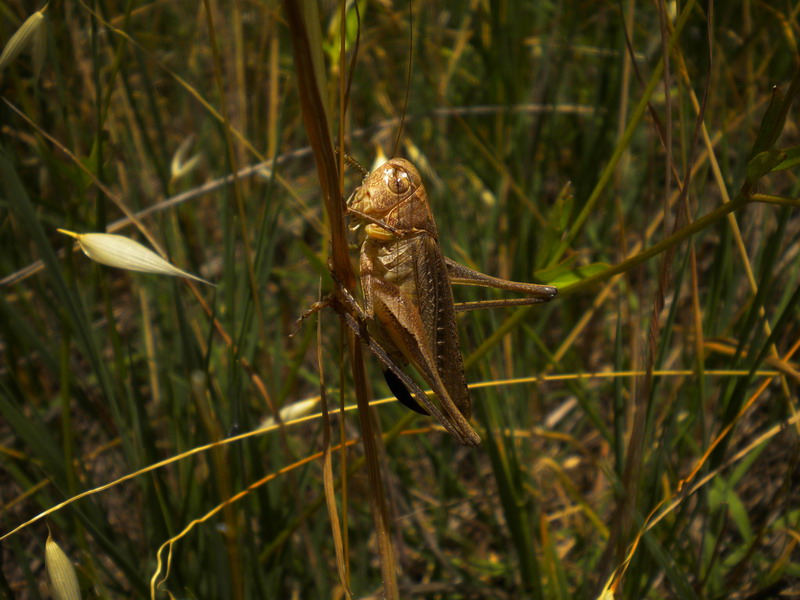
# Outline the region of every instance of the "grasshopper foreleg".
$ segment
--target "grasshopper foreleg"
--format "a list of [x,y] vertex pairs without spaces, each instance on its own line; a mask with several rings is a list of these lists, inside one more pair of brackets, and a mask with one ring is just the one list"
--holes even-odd
[[320,301],[314,303],[305,311],[301,315],[295,322],[289,334],[289,337],[294,337],[302,324],[307,318],[329,306],[335,306],[336,302],[340,301],[344,304],[356,315],[359,320],[364,321],[368,320],[370,315],[364,310],[355,298],[350,292],[341,282],[334,272],[330,269],[330,274],[334,282],[338,295],[334,292],[329,293],[325,298]]
[[332,297],[328,294],[323,300],[315,302],[305,311],[301,315],[295,322],[291,328],[288,337],[292,338],[296,335],[300,327],[307,318],[331,305],[332,301]]

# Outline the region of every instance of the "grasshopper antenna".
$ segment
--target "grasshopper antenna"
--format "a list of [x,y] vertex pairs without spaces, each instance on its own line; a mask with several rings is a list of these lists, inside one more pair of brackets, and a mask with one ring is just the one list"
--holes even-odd
[[350,155],[345,153],[344,156],[344,160],[347,165],[358,170],[365,177],[369,174],[369,170],[360,164],[355,158]]
[[[350,92],[356,66],[360,43],[361,21],[360,12],[358,2],[354,3],[357,21],[356,36],[353,52],[351,56],[347,78],[346,88],[344,92],[343,102],[345,107],[349,105]],[[344,16],[341,23],[344,29]],[[344,35],[342,35],[342,43],[344,46]],[[345,158],[347,162],[347,154],[344,154]]]
[[341,41],[340,62],[341,75],[346,75],[346,83],[340,86],[340,121],[338,146],[335,150],[336,154],[340,155],[339,166],[340,177],[343,181],[344,163],[353,166],[353,162],[365,176],[369,173],[347,154],[344,148],[344,132],[346,111],[349,104],[350,94],[360,43],[361,21],[358,2],[355,3],[355,11],[357,20],[356,37],[353,51],[350,58],[349,69],[345,70],[345,24],[346,20],[345,11],[345,2],[342,2],[341,28],[340,37]]
[[403,108],[399,126],[395,142],[391,156],[396,157],[399,144],[401,138],[407,110],[409,96],[411,75],[411,71],[413,52],[413,9],[411,0],[409,0],[408,6],[409,8],[409,51],[407,67],[405,95],[403,103]]

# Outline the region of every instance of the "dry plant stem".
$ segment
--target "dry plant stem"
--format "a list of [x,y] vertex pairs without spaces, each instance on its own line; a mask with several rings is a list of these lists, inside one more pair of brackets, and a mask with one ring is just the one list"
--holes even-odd
[[332,530],[337,567],[341,584],[348,599],[353,596],[349,586],[347,562],[347,557],[345,553],[335,494],[335,485],[333,473],[331,442],[331,425],[326,392],[322,355],[322,345],[321,320],[318,313],[317,324],[317,358],[319,373],[321,405],[323,418],[323,478],[325,499]]
[[[83,2],[79,4],[96,20],[110,31],[116,34],[134,47],[171,77],[184,89],[216,120],[225,126],[226,121],[213,105],[201,95],[199,91],[161,61],[151,52],[126,32],[116,27]],[[269,154],[269,159],[253,145],[241,131],[228,123],[231,135],[251,154],[264,164],[271,164],[274,154]],[[276,181],[283,186],[304,209],[306,213],[311,213],[300,198],[294,193],[291,185],[280,175],[276,173]],[[231,175],[223,179],[227,181],[235,175]]]
[[[729,203],[718,207],[709,213],[698,219],[662,241],[614,266],[598,274],[571,285],[559,289],[559,296],[563,297],[573,294],[590,290],[598,284],[613,278],[658,255],[670,247],[714,224],[730,213],[743,207],[752,199],[741,193]],[[469,368],[480,356],[493,346],[527,314],[527,307],[521,307],[488,337],[470,356],[465,359],[465,367]]]
[[[347,453],[343,444],[340,455],[341,487],[342,525],[338,521],[338,512],[332,515],[337,517],[336,527],[340,528],[340,534],[334,529],[335,542],[337,555],[337,565],[341,584],[347,597],[351,599],[348,527],[347,476]],[[346,2],[340,2],[340,31],[339,78],[339,125],[338,148],[344,149],[349,87],[353,74],[358,51],[358,36],[353,53],[347,88],[344,84],[346,71],[346,46],[343,42],[346,38]],[[340,440],[343,442],[347,439],[345,425],[344,371],[342,362],[340,362],[339,376],[340,386],[340,406],[341,410],[339,426]],[[344,198],[344,156],[339,156],[339,195]],[[331,460],[330,477],[330,494],[334,510],[336,509],[332,465]],[[320,317],[318,317],[318,360],[322,374],[322,357],[320,344],[321,336]],[[344,347],[345,329],[340,327],[339,336],[339,348]],[[357,34],[360,37],[360,21]],[[326,488],[326,500],[329,493]],[[320,385],[324,387],[321,379]],[[358,4],[356,10],[358,15]]]
[[[592,308],[585,313],[568,334],[564,338],[558,349],[554,353],[551,365],[557,364],[578,338],[580,334],[591,321],[595,313],[604,302],[622,275],[618,274],[611,278],[592,302]],[[648,227],[641,241],[635,242],[627,251],[627,258],[633,258],[639,253],[644,242],[653,237],[660,226],[663,218],[663,213],[656,214],[652,222]],[[709,140],[705,152],[695,162],[691,175],[694,176],[705,161],[710,159],[715,147],[721,138],[718,132],[713,140]],[[751,112],[739,115],[726,126],[732,128],[763,105],[763,101],[753,105]],[[755,201],[768,201],[766,195],[754,194],[751,199]],[[678,201],[679,192],[674,192],[670,204]],[[800,207],[800,198],[791,205]],[[789,199],[783,199],[789,202],[793,202]],[[472,355],[468,360],[472,360]]]
[[[282,468],[250,484],[244,489],[228,498],[200,517],[193,520],[178,533],[162,544],[157,551],[157,564],[156,569],[150,581],[151,598],[155,600],[157,590],[168,578],[170,573],[173,553],[172,548],[176,542],[184,537],[199,524],[206,522],[217,514],[227,506],[234,504],[255,490],[278,477],[292,472],[301,466],[323,457],[323,452],[317,452]],[[113,483],[86,492],[61,504],[59,508],[81,497],[87,496],[112,486],[121,481],[121,479]],[[350,446],[355,442],[347,442],[331,449],[335,451],[342,446]],[[162,558],[163,550],[168,550],[166,564]],[[129,478],[151,469],[146,469],[125,477]],[[316,510],[321,503],[321,501],[312,506],[310,510]],[[178,458],[174,457],[170,462]],[[309,509],[305,509],[308,515]],[[12,531],[5,536],[11,535]]]
[[[0,542],[46,517],[79,500],[102,492],[140,476],[174,464],[187,458],[207,452],[215,448],[232,444],[261,435],[275,427],[265,429],[257,429],[194,448],[122,476],[110,482],[82,492],[63,501],[36,515],[0,536]],[[619,371],[531,377],[471,384],[470,389],[476,389],[517,384],[526,384],[547,381],[558,381],[600,379],[619,377],[641,377],[644,371]],[[384,441],[388,443],[400,435],[415,416],[410,410],[385,436]],[[50,482],[46,478],[4,506],[7,511],[21,501],[26,499]],[[739,370],[710,370],[705,373],[710,376],[747,376],[751,372]],[[694,372],[690,370],[654,371],[655,376],[691,376]],[[289,427],[319,419],[321,415],[311,415],[286,423]],[[118,445],[118,441],[85,456],[84,460],[90,461],[102,452]],[[761,377],[773,378],[779,375],[780,371],[759,370],[754,374]],[[322,500],[316,500],[307,505],[303,516],[320,507]],[[320,452],[299,460],[294,466],[322,457],[324,453]],[[354,473],[363,463],[363,457],[352,462],[348,475]],[[683,482],[690,482],[705,459],[701,460],[690,475],[685,478]],[[537,431],[542,436],[556,436],[553,432]],[[276,473],[283,474],[290,471],[292,467],[285,467]],[[787,354],[786,361],[797,349],[799,343]],[[797,415],[790,420],[791,424],[797,424]],[[748,402],[747,407],[741,411],[742,415],[753,402]],[[332,450],[342,449],[342,445],[337,445]],[[393,398],[381,402],[393,402]],[[346,442],[347,447],[355,442]],[[768,379],[762,388],[769,384]]]
[[[592,214],[596,203],[601,199],[602,193],[608,184],[616,169],[616,165],[627,150],[634,133],[646,110],[650,100],[658,84],[662,80],[663,62],[659,62],[655,67],[639,102],[625,130],[624,136],[619,141],[612,156],[604,169],[596,186],[567,234],[554,254],[550,266],[555,265],[581,230],[587,220]],[[668,51],[672,50],[676,44],[682,30],[695,5],[695,0],[689,0],[683,8],[668,44]]]
[[[351,267],[345,229],[344,211],[336,162],[326,114],[316,79],[307,28],[301,8],[301,3],[295,0],[284,0],[283,4],[291,36],[302,115],[309,140],[313,150],[327,215],[329,220],[332,251],[331,261],[333,273],[349,291],[355,289],[355,277]],[[395,569],[396,563],[389,533],[389,526],[374,438],[368,416],[369,409],[362,346],[350,333],[348,339],[365,452],[368,464],[368,473],[371,491],[370,501],[378,539],[385,596],[391,600],[399,597]]]
[[[737,250],[743,264],[753,298],[758,294],[758,288],[755,277],[735,215],[730,213],[727,217],[736,245]],[[709,149],[709,156],[713,174],[718,186],[722,200],[725,204],[730,201],[724,178],[720,167],[715,155],[711,151],[710,138],[704,122],[701,122],[704,142]],[[700,114],[701,106],[692,88],[688,70],[683,60],[683,56],[679,52],[677,56],[679,61],[681,74],[687,85],[690,100],[696,113]],[[759,310],[760,317],[763,321],[763,326],[766,334],[771,335],[771,326],[763,306]],[[789,399],[791,395],[787,381],[782,378],[780,384],[785,397]],[[774,345],[770,350],[773,357],[779,357],[779,350]],[[796,85],[797,75],[796,75],[792,85]]]
[[155,238],[134,213],[129,209],[120,195],[115,193],[102,183],[90,169],[84,165],[80,159],[60,142],[48,133],[7,99],[3,98],[8,107],[35,129],[39,133],[70,158],[77,167],[81,169],[106,196],[114,203],[130,222],[134,224],[150,243],[155,251],[163,258],[168,259],[167,255]]
[[[209,0],[204,0],[203,3],[214,61],[214,73],[221,106],[221,114],[224,127],[225,141],[231,172],[238,173],[238,164],[231,131],[230,112],[228,106],[228,100],[222,75],[222,64],[217,43],[212,9]],[[244,206],[243,193],[241,180],[237,177],[233,181],[233,188],[236,205],[239,216],[244,256],[251,296],[258,320],[260,333],[262,338],[265,331],[264,315],[257,282],[253,260],[251,245],[247,228],[248,221]]]
[[656,256],[689,237],[712,225],[729,214],[743,207],[751,200],[748,194],[742,192],[728,203],[720,206],[656,244],[636,255],[596,275],[569,286],[560,289],[560,295],[563,296],[585,291],[597,284],[634,267]]
[[[601,576],[605,577],[609,561],[613,555],[617,563],[622,561],[635,516],[640,487],[640,477],[643,467],[643,454],[641,450],[645,440],[648,409],[652,388],[654,364],[656,359],[661,328],[660,315],[665,302],[664,295],[671,279],[671,263],[678,245],[673,245],[666,250],[661,258],[658,283],[652,303],[650,323],[647,338],[646,373],[641,385],[636,385],[636,391],[632,396],[633,404],[632,425],[630,429],[622,478],[623,493],[619,494],[612,520],[615,524],[599,568]],[[664,23],[667,18],[664,1],[660,0],[658,12],[661,27],[662,57],[666,113],[666,135],[662,138],[665,149],[665,184],[663,207],[665,236],[667,233],[671,179],[673,165],[670,86],[670,69],[667,31]],[[682,203],[677,202],[672,233],[678,229],[682,216]],[[690,175],[683,184],[681,196],[685,198]],[[696,145],[696,130],[692,152]],[[647,105],[654,114],[650,101]],[[691,162],[687,170],[691,174]]]
[[[718,467],[706,474],[690,487],[687,485],[691,479],[684,480],[670,499],[664,499],[652,510],[629,547],[625,559],[617,568],[612,577],[614,588],[618,588],[644,535],[651,530],[668,515],[686,500],[729,467],[737,463],[764,443],[773,439],[788,427],[797,426],[800,421],[800,415],[796,414],[779,424],[769,429],[732,456]],[[708,456],[704,456],[693,471],[692,476],[696,475]]]
[[[247,179],[266,172],[275,176],[277,181],[290,195],[298,210],[314,229],[322,234],[324,225],[315,215],[305,201],[279,173],[272,174],[270,168],[274,162],[281,164],[288,160],[299,159],[310,154],[311,149],[307,146],[294,150],[281,153],[275,158],[267,158],[260,153],[254,154],[259,162],[241,168],[236,172],[210,180],[191,189],[159,200],[153,204],[133,213],[134,219],[122,217],[110,223],[106,228],[106,233],[115,233],[142,219],[204,196],[233,183],[235,179]],[[43,267],[42,260],[36,260],[25,266],[0,278],[0,289],[16,284],[39,272]],[[459,107],[438,111],[434,110],[431,114],[450,117],[454,114],[488,114],[507,110],[506,107],[488,106],[490,107]],[[351,137],[363,137],[375,130],[385,129],[395,123],[396,119],[388,119],[375,126],[356,130],[351,133]],[[367,171],[351,157],[345,154],[345,162],[367,175]],[[511,109],[515,112],[525,109],[526,105],[519,105]],[[590,113],[589,109],[559,112]],[[793,206],[800,206],[800,201],[786,200]],[[62,149],[61,143],[48,136],[55,145]],[[540,111],[546,107],[535,106],[527,108]],[[270,149],[265,156],[274,157],[274,150]],[[77,157],[71,154],[71,159],[77,161]],[[37,126],[28,120],[41,133]],[[75,246],[75,251],[81,250]]]
[[[138,213],[132,213],[127,207],[120,196],[106,186],[68,149],[60,142],[42,129],[34,122],[6,99],[4,99],[7,105],[34,128],[39,133],[70,158],[94,183],[126,216],[116,223],[133,223],[148,240],[156,251],[164,258],[169,258],[150,232],[139,219],[148,213],[147,209]],[[264,384],[260,377],[246,359],[238,354],[238,349],[233,346],[233,340],[226,332],[223,325],[213,315],[213,311],[203,297],[196,285],[187,280],[190,289],[209,317],[213,319],[215,328],[229,346],[232,347],[240,362],[246,370],[273,414],[278,418],[278,413]],[[18,282],[17,278],[7,282],[7,286]],[[25,275],[33,274],[39,269],[33,269]],[[30,266],[36,267],[37,262]],[[115,231],[111,227],[109,231]],[[41,261],[37,261],[40,266]]]
[[[606,573],[608,561],[615,552],[617,564],[622,560],[633,523],[639,493],[640,477],[643,467],[643,456],[642,448],[645,442],[646,425],[653,386],[653,374],[661,330],[661,315],[665,302],[665,294],[671,283],[671,266],[678,244],[668,247],[660,258],[658,285],[654,295],[647,339],[646,374],[634,397],[633,423],[626,453],[622,481],[624,493],[618,500],[614,529],[605,554],[606,561],[600,560],[600,573]],[[666,114],[666,135],[662,137],[666,154],[666,167],[663,212],[665,230],[668,222],[671,175],[676,170],[672,158],[672,123],[670,93],[670,56],[668,40],[666,6],[662,0],[658,4],[661,26],[662,48]],[[675,172],[676,179],[681,190],[679,201],[675,204],[675,216],[671,233],[676,233],[682,220],[690,221],[687,197],[700,132],[703,121],[710,79],[710,72],[704,88],[703,102],[698,108],[684,182],[680,180],[679,174]],[[709,2],[708,31],[709,73],[713,65],[711,51],[712,45],[711,28],[714,2]],[[681,54],[676,44],[672,50]],[[698,375],[702,373],[702,362],[700,362]],[[648,102],[651,112],[655,112]]]
[[[616,148],[593,190],[571,228],[554,253],[548,266],[556,265],[588,219],[613,175],[620,160],[625,154],[635,131],[644,114],[650,99],[661,79],[663,63],[659,62],[655,67],[641,98],[632,115]],[[665,250],[673,243],[677,243],[686,237],[714,223],[721,216],[715,211],[706,215],[710,220],[700,220],[640,254],[622,262],[608,270],[559,290],[561,296],[589,290],[597,284],[607,280],[657,255]],[[521,307],[495,330],[464,362],[466,369],[501,340],[528,312],[528,307]],[[674,46],[695,4],[695,0],[690,0],[683,8],[673,30],[669,45],[670,49]],[[734,207],[722,208],[722,216],[739,208],[746,203],[748,199],[743,200]]]

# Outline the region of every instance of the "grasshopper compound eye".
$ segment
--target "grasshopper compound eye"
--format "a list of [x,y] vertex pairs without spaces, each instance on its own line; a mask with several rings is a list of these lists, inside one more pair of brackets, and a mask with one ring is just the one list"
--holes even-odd
[[385,169],[383,179],[389,191],[398,195],[402,195],[410,189],[411,185],[409,174],[403,169],[399,167]]

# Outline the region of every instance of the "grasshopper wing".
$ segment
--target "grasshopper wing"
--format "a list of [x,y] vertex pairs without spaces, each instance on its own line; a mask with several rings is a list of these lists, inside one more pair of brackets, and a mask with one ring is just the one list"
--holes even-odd
[[450,398],[466,420],[471,419],[471,401],[466,383],[458,333],[456,323],[453,297],[446,264],[439,243],[429,235],[422,235],[421,239],[422,251],[419,255],[428,257],[424,261],[420,261],[416,268],[419,312],[427,334],[425,340],[426,354],[429,359],[426,365],[415,364],[429,385],[434,386],[425,373],[427,365],[431,367],[431,379],[438,379],[447,391]]
[[[383,335],[388,336],[407,362],[412,363],[436,395],[433,399],[426,398],[425,409],[464,444],[477,445],[481,441],[468,422],[472,407],[466,383],[455,319],[455,310],[449,281],[447,267],[437,240],[425,231],[406,241],[403,260],[414,264],[405,263],[413,275],[399,285],[385,279],[374,280],[369,284],[375,316],[382,326]],[[416,405],[408,390],[395,390],[402,382],[394,381],[393,391],[400,391],[400,399],[410,400]]]

